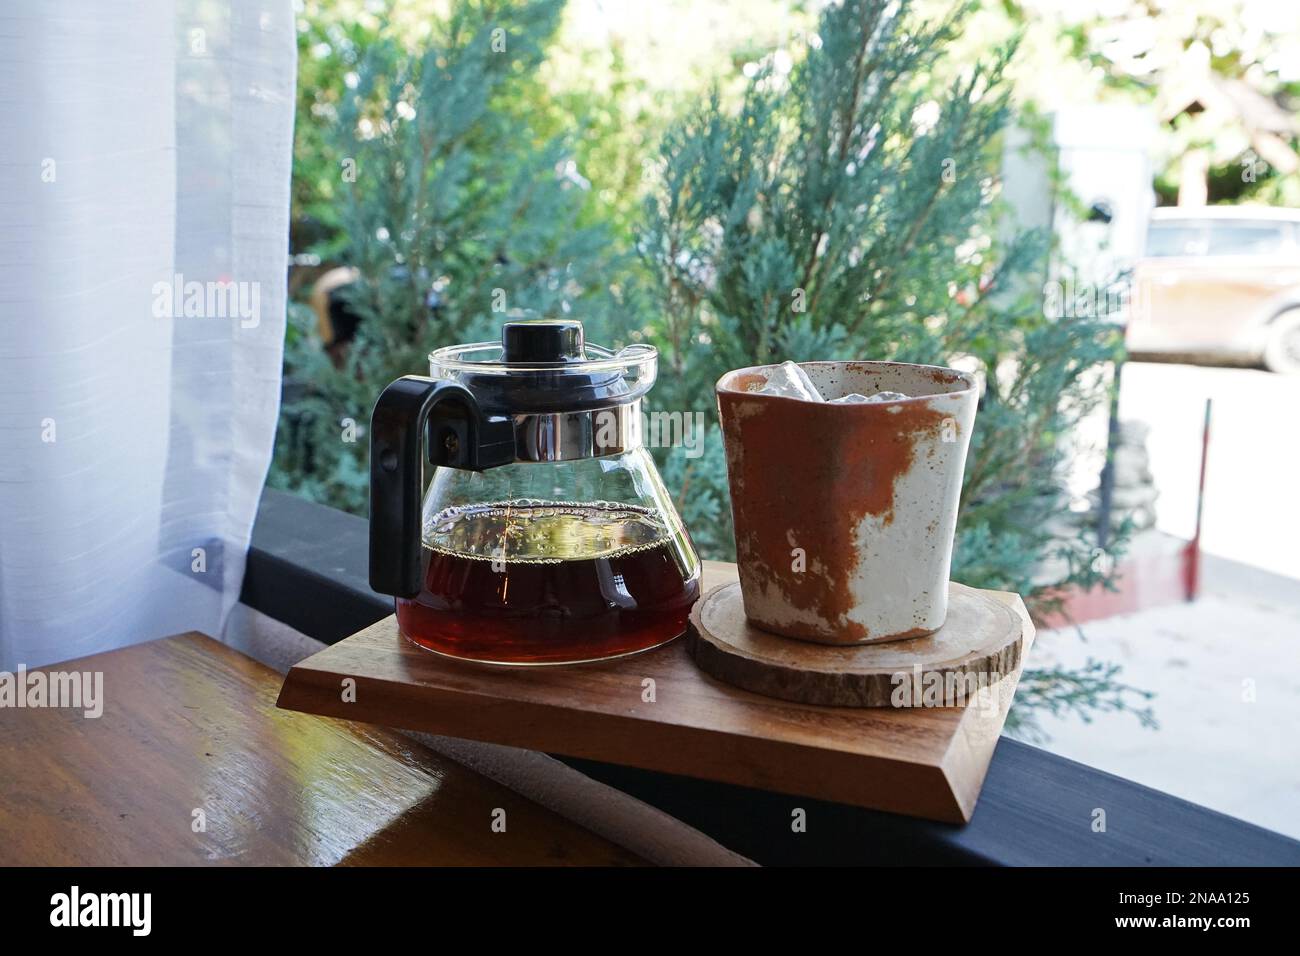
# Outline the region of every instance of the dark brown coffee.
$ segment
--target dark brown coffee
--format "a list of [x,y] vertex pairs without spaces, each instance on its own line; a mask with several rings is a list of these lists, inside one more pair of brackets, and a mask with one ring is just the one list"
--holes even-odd
[[648,510],[626,506],[502,502],[458,509],[434,519],[423,550],[423,589],[417,598],[397,601],[397,617],[403,634],[423,647],[456,657],[503,663],[536,664],[601,659],[655,647],[681,634],[700,589],[700,566],[680,529],[671,532]]

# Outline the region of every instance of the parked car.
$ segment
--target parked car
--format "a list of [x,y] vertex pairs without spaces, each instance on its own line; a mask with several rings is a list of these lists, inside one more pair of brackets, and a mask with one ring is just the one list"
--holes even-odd
[[1131,308],[1127,337],[1129,352],[1209,356],[1239,362],[1261,362],[1274,371],[1300,374],[1300,210],[1266,207],[1225,207],[1155,209],[1149,224],[1144,255],[1134,264]]

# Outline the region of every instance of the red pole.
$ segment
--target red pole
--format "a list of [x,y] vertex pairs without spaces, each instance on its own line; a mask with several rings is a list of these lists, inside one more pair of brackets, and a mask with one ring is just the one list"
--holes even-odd
[[1185,597],[1187,601],[1194,601],[1199,594],[1200,572],[1200,541],[1202,525],[1203,506],[1210,437],[1212,409],[1212,399],[1207,397],[1205,407],[1202,442],[1202,453],[1198,489],[1195,528],[1194,535],[1187,547],[1185,559]]

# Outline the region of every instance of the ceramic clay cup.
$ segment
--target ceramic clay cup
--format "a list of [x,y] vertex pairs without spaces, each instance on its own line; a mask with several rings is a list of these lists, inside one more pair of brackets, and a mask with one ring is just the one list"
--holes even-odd
[[[965,461],[976,410],[978,386],[972,375],[946,368],[884,362],[813,362],[800,365],[827,402],[818,403],[753,392],[766,382],[765,367],[738,369],[723,375],[716,387],[726,454],[744,610],[751,623],[776,634],[825,644],[848,645],[891,641],[931,634],[945,622],[952,547]],[[903,392],[908,399],[868,404],[829,404],[829,400],[853,393],[868,395],[881,391]]]

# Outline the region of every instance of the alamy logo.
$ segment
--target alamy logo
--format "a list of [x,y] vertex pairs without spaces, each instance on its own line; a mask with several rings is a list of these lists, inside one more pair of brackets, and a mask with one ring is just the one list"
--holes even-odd
[[67,672],[38,670],[29,673],[22,664],[15,672],[0,671],[0,708],[61,708],[82,709],[85,717],[93,719],[101,717],[103,712],[103,672]]
[[891,675],[891,706],[897,708],[965,707],[969,702],[980,712],[997,713],[999,702],[995,689],[1002,675],[998,673],[951,671],[925,671],[914,663],[910,672],[898,671]]
[[596,435],[595,442],[597,448],[618,450],[633,446],[643,439],[648,446],[654,448],[684,448],[684,457],[689,459],[700,458],[704,452],[704,444],[707,433],[707,421],[705,412],[645,411],[625,422],[615,411],[603,410],[595,414]]
[[151,893],[81,893],[78,886],[73,885],[69,893],[56,893],[51,898],[50,924],[55,927],[131,927],[134,936],[149,936],[151,929]]
[[253,328],[260,324],[260,283],[254,282],[226,280],[201,282],[185,280],[183,274],[177,273],[168,281],[158,281],[152,287],[153,300],[152,313],[156,318],[216,318],[220,319],[239,318],[241,328]]

